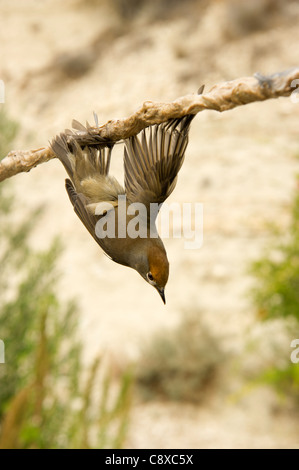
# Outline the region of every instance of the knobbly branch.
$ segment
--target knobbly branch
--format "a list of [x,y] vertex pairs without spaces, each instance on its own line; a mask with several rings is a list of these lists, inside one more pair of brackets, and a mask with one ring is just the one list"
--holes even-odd
[[[299,67],[293,69],[267,76],[256,74],[252,77],[246,77],[218,84],[211,88],[209,92],[203,94],[201,88],[198,94],[190,94],[177,99],[170,103],[160,103],[147,101],[134,113],[130,117],[108,121],[105,125],[92,127],[87,124],[86,128],[73,121],[74,130],[66,132],[68,139],[75,139],[80,146],[91,145],[105,145],[125,139],[136,134],[149,125],[158,124],[172,118],[178,118],[190,113],[196,114],[206,109],[222,112],[243,105],[257,101],[262,101],[274,98],[290,96],[298,84],[299,76]],[[0,163],[0,182],[21,172],[27,172],[36,166],[55,157],[50,148],[44,147],[36,150],[22,151],[11,151]]]

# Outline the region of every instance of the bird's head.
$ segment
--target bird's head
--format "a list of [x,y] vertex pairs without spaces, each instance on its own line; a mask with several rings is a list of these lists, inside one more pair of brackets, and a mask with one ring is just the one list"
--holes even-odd
[[168,280],[169,272],[169,264],[166,253],[165,249],[162,243],[151,243],[144,252],[142,257],[139,259],[139,263],[134,267],[144,279],[157,290],[161,297],[164,303],[166,303],[165,296],[165,287]]

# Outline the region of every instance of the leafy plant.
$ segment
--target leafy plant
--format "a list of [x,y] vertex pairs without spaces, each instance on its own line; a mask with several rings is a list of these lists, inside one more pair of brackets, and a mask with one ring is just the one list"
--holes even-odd
[[[279,318],[285,320],[286,327],[291,328],[293,337],[294,338],[298,337],[299,327],[299,192],[297,187],[291,209],[291,217],[288,230],[284,231],[276,227],[273,231],[273,235],[274,239],[261,258],[253,263],[250,270],[255,279],[255,285],[251,292],[252,297],[261,319],[268,321]],[[299,391],[299,364],[293,364],[289,359],[283,366],[276,367],[274,366],[267,369],[258,377],[258,381],[269,384],[274,385],[277,390],[285,395],[295,397],[298,401]],[[288,355],[292,352],[289,350]]]
[[254,288],[252,290],[252,298],[262,318],[267,319],[278,317],[292,317],[299,321],[299,192],[297,189],[291,210],[291,221],[287,234],[276,228],[274,235],[274,242],[266,250],[263,256],[252,264],[251,271],[256,280]]
[[[56,263],[62,249],[58,240],[54,240],[49,249],[41,252],[33,251],[28,242],[28,238],[42,209],[38,209],[26,215],[19,214],[15,202],[9,192],[9,184],[1,183],[0,189],[0,337],[5,345],[5,363],[0,363],[0,448],[68,448],[121,447],[125,438],[130,406],[131,374],[127,370],[121,375],[119,383],[113,382],[108,371],[97,358],[88,372],[84,366],[82,359],[82,346],[77,334],[78,310],[74,301],[62,304],[56,293],[58,278]],[[6,147],[13,133],[4,135],[11,126],[2,115],[1,128],[2,141]]]

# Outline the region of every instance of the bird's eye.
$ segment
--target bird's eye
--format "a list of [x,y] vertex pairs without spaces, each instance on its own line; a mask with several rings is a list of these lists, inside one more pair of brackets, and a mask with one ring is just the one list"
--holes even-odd
[[154,280],[153,276],[151,272],[148,272],[147,275],[147,277],[149,281],[153,281]]

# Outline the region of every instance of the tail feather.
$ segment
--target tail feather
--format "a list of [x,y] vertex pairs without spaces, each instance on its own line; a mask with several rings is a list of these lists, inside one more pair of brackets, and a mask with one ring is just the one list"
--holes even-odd
[[70,151],[68,147],[67,139],[65,134],[61,133],[60,135],[56,136],[56,138],[51,142],[50,146],[53,152],[59,159],[64,166],[68,174],[72,181],[74,180],[74,175],[70,157]]
[[50,146],[52,150],[62,163],[64,166],[70,178],[76,186],[77,182],[89,177],[96,175],[100,175],[107,176],[109,173],[110,163],[111,159],[112,147],[106,147],[98,149],[94,147],[85,147],[83,150],[76,141],[66,134],[62,133],[54,138]]

